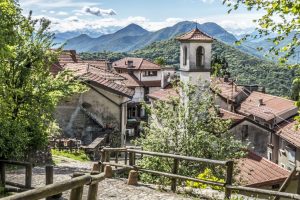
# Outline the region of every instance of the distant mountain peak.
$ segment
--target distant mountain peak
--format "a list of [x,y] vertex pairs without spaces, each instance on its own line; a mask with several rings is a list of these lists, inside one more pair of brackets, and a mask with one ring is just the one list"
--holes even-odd
[[148,31],[140,26],[134,23],[132,23],[130,24],[122,29],[121,29],[118,31],[116,32],[133,32],[143,35],[141,34],[145,34],[149,32]]

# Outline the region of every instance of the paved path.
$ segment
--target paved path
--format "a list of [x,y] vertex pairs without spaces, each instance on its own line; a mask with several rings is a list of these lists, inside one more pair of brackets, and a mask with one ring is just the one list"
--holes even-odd
[[[126,179],[106,179],[99,183],[98,194],[98,199],[101,200],[182,200],[193,199],[190,197],[186,197],[182,195],[175,194],[171,192],[162,192],[153,186],[149,185],[141,184],[138,186],[130,186],[126,184]],[[78,171],[91,171],[92,162],[81,162],[75,161],[67,158],[59,157],[55,158],[61,161],[54,167],[54,182],[58,182],[64,180],[70,179],[73,172]],[[41,187],[45,185],[45,167],[33,167],[33,176],[32,185],[35,187]],[[24,170],[17,169],[19,170],[14,170],[7,174],[7,180],[24,184],[25,181]],[[70,194],[70,191],[63,193],[63,197],[59,200],[67,200]],[[89,187],[85,186],[83,199],[87,199],[86,198],[88,188]]]

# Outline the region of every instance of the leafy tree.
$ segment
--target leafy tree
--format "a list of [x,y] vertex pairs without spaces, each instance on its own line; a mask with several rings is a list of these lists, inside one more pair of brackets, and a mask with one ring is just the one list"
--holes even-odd
[[[228,130],[231,123],[218,117],[218,109],[214,103],[213,97],[207,85],[196,86],[189,84],[179,83],[176,89],[180,95],[169,99],[169,101],[155,101],[153,106],[149,105],[145,105],[146,109],[150,116],[149,123],[145,125],[142,137],[136,140],[136,144],[142,146],[143,150],[150,151],[168,153],[173,153],[183,155],[212,159],[223,160],[237,158],[244,155],[242,151],[243,146],[240,141],[235,140],[233,135]],[[181,161],[179,169],[180,174],[196,177],[199,173],[204,171],[206,167],[212,168],[213,172],[221,178],[225,178],[221,175],[225,173],[219,168],[213,168],[202,163],[200,165],[195,163]],[[165,158],[151,157],[143,157],[140,163],[143,167],[161,171],[171,172],[173,161]],[[162,183],[167,184],[168,180],[143,173],[142,177],[145,181]]]
[[54,77],[50,72],[50,68],[57,59],[58,51],[51,50],[52,44],[52,36],[48,31],[50,22],[44,19],[38,20],[31,20],[31,13],[28,18],[22,16],[20,7],[14,0],[3,0],[0,4],[0,42],[1,46],[0,53],[0,121],[0,158],[19,158],[29,154],[46,145],[47,137],[51,132],[51,128],[55,122],[53,116],[54,109],[61,98],[83,90],[84,88],[73,78],[69,72],[63,72]]
[[[232,9],[236,10],[242,5],[246,6],[248,10],[252,10],[263,11],[263,16],[258,19],[253,21],[258,22],[258,27],[257,29],[261,37],[269,35],[274,32],[278,34],[278,36],[274,37],[272,41],[273,41],[274,45],[270,50],[270,52],[274,52],[276,56],[281,52],[285,54],[279,59],[282,63],[286,62],[288,57],[289,57],[295,53],[295,48],[300,46],[300,42],[299,38],[300,34],[299,30],[300,28],[300,1],[294,0],[238,0],[234,1],[230,0],[223,0],[223,4],[227,5],[230,8],[228,12],[231,13]],[[277,47],[287,36],[292,36],[292,40],[288,43],[283,45],[282,47]],[[246,38],[241,39],[246,41]]]
[[161,66],[165,66],[166,64],[166,62],[164,58],[163,57],[159,57],[155,59],[154,62],[155,63]]

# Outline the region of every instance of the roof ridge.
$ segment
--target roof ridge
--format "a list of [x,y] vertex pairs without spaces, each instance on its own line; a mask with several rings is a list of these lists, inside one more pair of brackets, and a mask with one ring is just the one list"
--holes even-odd
[[287,100],[288,101],[296,103],[295,102],[295,101],[288,99],[278,96],[270,94],[257,91],[253,91],[252,93],[258,93],[269,96],[275,98],[279,98],[283,100]]

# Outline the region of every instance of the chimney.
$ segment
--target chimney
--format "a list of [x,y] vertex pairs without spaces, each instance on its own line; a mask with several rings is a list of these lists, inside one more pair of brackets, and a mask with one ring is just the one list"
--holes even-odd
[[263,99],[258,99],[258,106],[262,106],[263,104]]
[[127,62],[128,68],[133,68],[133,61],[132,60],[128,60]]

